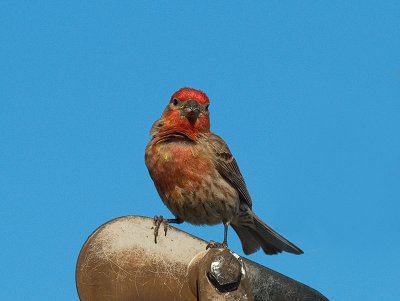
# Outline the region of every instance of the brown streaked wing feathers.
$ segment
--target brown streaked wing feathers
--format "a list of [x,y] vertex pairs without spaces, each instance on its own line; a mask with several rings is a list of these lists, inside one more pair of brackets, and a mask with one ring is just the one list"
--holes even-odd
[[209,142],[216,156],[216,167],[219,173],[239,192],[240,200],[247,204],[251,209],[252,205],[252,201],[243,178],[236,161],[234,158],[225,142],[218,136],[212,133],[209,138]]

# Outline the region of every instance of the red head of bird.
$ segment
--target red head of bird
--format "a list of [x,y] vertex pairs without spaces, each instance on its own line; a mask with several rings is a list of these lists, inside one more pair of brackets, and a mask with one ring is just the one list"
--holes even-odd
[[162,116],[163,124],[163,130],[167,131],[176,130],[180,131],[192,138],[195,138],[198,134],[210,131],[210,124],[208,107],[210,102],[206,94],[202,91],[191,88],[182,88],[172,95],[169,103],[165,109]]

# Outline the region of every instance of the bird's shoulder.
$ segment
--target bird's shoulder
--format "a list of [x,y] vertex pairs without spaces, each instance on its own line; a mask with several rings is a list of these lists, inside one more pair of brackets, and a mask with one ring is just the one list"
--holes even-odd
[[211,132],[204,137],[207,143],[215,155],[224,159],[230,160],[234,158],[228,146],[222,138],[216,134],[215,134]]
[[160,119],[158,119],[153,123],[151,128],[150,131],[150,135],[152,139],[156,136],[159,131],[163,126],[164,123],[161,117]]

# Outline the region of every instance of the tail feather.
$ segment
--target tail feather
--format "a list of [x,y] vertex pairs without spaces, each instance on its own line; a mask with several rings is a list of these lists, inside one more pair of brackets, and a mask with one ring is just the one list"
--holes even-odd
[[253,219],[253,225],[245,224],[241,224],[240,221],[234,225],[232,225],[233,228],[238,235],[242,243],[243,250],[245,254],[250,254],[255,252],[261,247],[265,253],[270,254],[276,254],[284,251],[295,254],[301,254],[304,252],[288,240],[279,234],[266,224],[259,218],[255,214],[251,212]]
[[239,237],[241,241],[243,250],[246,255],[251,254],[255,252],[260,249],[260,244],[256,238],[256,237],[250,228],[237,226],[232,224],[231,225],[232,227],[235,231]]

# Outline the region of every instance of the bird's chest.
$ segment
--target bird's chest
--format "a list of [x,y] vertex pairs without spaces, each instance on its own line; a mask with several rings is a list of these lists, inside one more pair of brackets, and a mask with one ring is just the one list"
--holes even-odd
[[187,143],[166,143],[158,145],[152,147],[146,157],[146,163],[150,173],[161,196],[167,198],[175,198],[179,197],[178,192],[198,190],[206,178],[212,175],[214,169],[214,165],[208,153],[195,145]]
[[235,215],[238,209],[238,196],[236,190],[227,183],[220,175],[216,169],[211,154],[195,145],[175,144],[170,143],[152,147],[146,154],[146,164],[160,196],[163,201],[175,216],[194,224],[216,224],[223,220],[228,221]]

